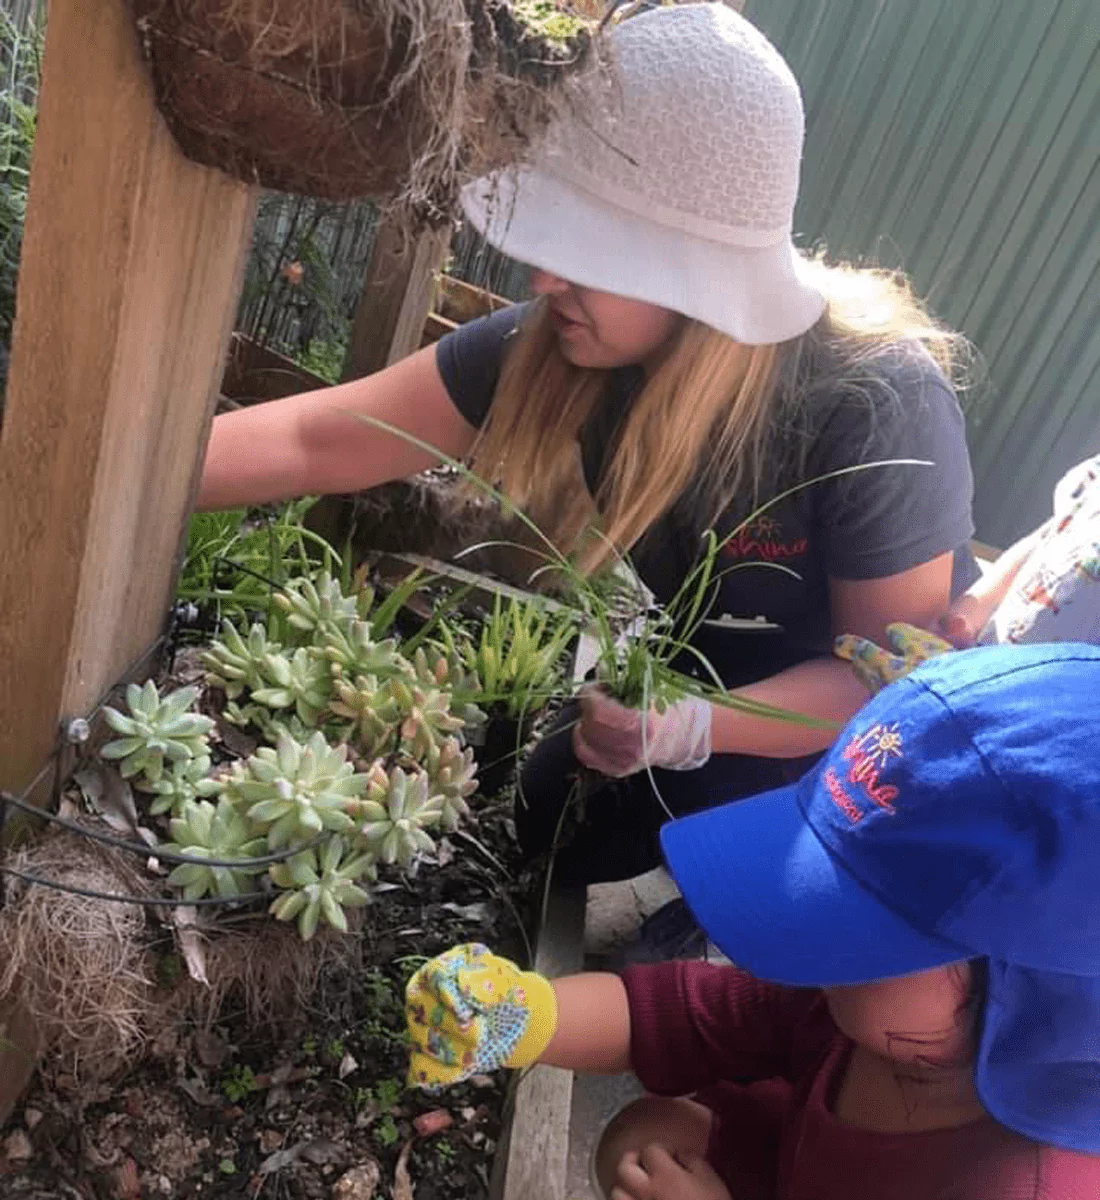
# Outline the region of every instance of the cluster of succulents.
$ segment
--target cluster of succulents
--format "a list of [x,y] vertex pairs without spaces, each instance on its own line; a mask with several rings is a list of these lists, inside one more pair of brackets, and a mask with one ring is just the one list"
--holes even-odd
[[187,687],[161,698],[153,682],[127,690],[128,714],[108,708],[106,718],[119,737],[101,751],[149,798],[148,813],[166,817],[170,837],[159,848],[190,860],[173,865],[168,880],[188,903],[208,897],[230,901],[261,892],[271,895],[270,911],[278,920],[295,920],[302,938],[311,938],[322,922],[342,932],[349,926],[345,909],[366,904],[380,863],[407,867],[434,850],[436,834],[454,831],[470,814],[468,799],[477,789],[476,762],[464,736],[485,717],[469,699],[470,676],[440,648],[422,645],[406,657],[395,639],[381,637],[369,618],[373,596],[347,597],[328,575],[297,581],[277,600],[283,619],[272,632],[257,624],[243,634],[228,621],[204,657],[208,682],[225,693],[224,719],[256,729],[265,742],[248,757],[214,768],[209,739],[215,720],[193,711],[200,689]]

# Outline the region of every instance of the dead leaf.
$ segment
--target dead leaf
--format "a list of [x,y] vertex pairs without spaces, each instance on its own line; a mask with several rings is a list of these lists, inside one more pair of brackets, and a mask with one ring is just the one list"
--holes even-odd
[[22,1130],[17,1130],[7,1137],[2,1144],[4,1156],[11,1162],[26,1162],[33,1158],[33,1148],[29,1137]]
[[237,727],[219,717],[217,721],[216,730],[217,735],[228,750],[238,757],[245,758],[251,757],[256,751],[259,745],[258,740],[250,736]]
[[436,855],[438,863],[441,868],[449,865],[455,859],[455,851],[453,845],[448,839],[444,838],[440,842],[438,846]]
[[392,1200],[415,1200],[411,1179],[408,1168],[408,1159],[414,1139],[409,1139],[402,1148],[396,1166],[394,1184],[392,1192]]
[[196,982],[209,986],[209,980],[206,973],[205,944],[203,936],[198,927],[198,917],[196,908],[189,906],[176,906],[171,911],[169,921],[174,930],[177,943],[181,954],[187,967],[190,978]]
[[490,924],[497,914],[496,906],[486,902],[477,902],[465,905],[449,902],[441,905],[443,911],[450,913],[462,920],[482,925]]
[[138,1166],[134,1159],[127,1155],[114,1173],[114,1183],[118,1200],[141,1200],[142,1191]]
[[381,1179],[381,1168],[375,1159],[369,1158],[345,1173],[332,1187],[332,1200],[373,1200]]
[[229,1046],[225,1040],[212,1031],[199,1029],[193,1036],[193,1042],[196,1054],[201,1064],[206,1068],[215,1069],[221,1066],[229,1055]]
[[117,769],[101,762],[95,762],[73,776],[89,808],[100,815],[106,824],[117,833],[130,837],[138,833],[139,821],[132,789],[128,781],[123,778]]
[[339,1164],[346,1161],[347,1153],[345,1149],[333,1141],[324,1139],[317,1139],[301,1147],[300,1156],[311,1164],[319,1166]]
[[339,1065],[338,1072],[338,1077],[341,1081],[357,1070],[359,1065],[356,1059],[349,1053],[345,1052]]

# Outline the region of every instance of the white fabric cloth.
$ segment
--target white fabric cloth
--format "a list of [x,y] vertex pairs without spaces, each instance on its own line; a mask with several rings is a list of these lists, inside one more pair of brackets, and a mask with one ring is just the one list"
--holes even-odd
[[709,3],[660,8],[625,21],[613,31],[608,69],[588,71],[573,81],[562,112],[535,150],[531,163],[470,184],[462,196],[469,220],[502,252],[579,284],[664,306],[699,320],[747,344],[781,342],[806,331],[823,313],[823,300],[791,239],[804,129],[802,101],[797,82],[779,53],[749,22],[723,4]]
[[1055,489],[1052,522],[1020,568],[1010,590],[978,637],[978,644],[1029,644],[1072,641],[1100,644],[1100,455],[1077,465],[1064,476]]

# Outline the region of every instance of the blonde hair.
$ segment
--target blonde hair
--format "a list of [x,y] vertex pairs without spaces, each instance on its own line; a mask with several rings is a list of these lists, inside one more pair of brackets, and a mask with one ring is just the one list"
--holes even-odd
[[[811,261],[816,283],[827,299],[824,315],[809,331],[783,344],[744,345],[697,321],[684,318],[657,367],[644,380],[606,453],[595,497],[589,496],[581,467],[579,440],[585,422],[606,394],[608,371],[575,367],[562,356],[544,304],[536,301],[509,349],[486,422],[472,451],[471,468],[531,515],[542,530],[587,573],[606,563],[616,550],[627,551],[684,494],[701,482],[715,519],[743,488],[756,500],[778,466],[770,458],[779,433],[803,430],[812,394],[867,393],[884,382],[874,363],[886,352],[922,347],[953,381],[966,341],[932,320],[901,274],[871,268],[827,264],[821,255]],[[807,439],[794,436],[794,444],[801,465]]]

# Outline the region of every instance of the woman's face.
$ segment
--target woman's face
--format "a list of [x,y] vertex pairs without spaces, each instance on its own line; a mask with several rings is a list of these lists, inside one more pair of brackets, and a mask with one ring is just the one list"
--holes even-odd
[[532,291],[547,298],[550,317],[564,358],[578,367],[606,369],[636,364],[650,370],[681,323],[679,314],[649,303],[579,286],[536,268],[531,279]]

